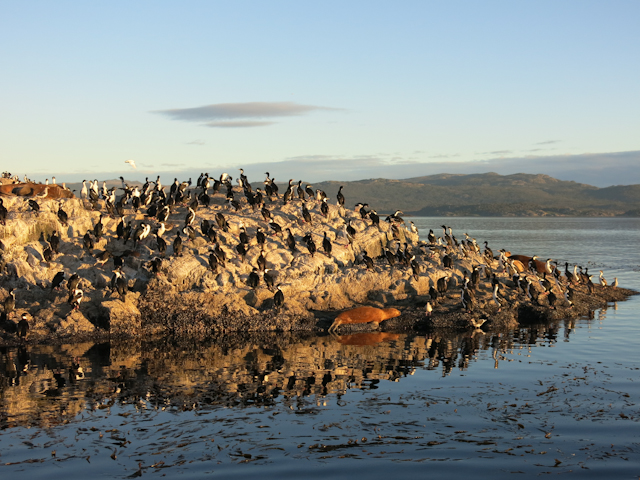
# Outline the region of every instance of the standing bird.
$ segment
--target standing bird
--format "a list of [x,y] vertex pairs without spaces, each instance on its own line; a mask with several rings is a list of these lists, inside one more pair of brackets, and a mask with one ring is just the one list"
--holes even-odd
[[316,251],[316,245],[312,238],[311,233],[309,233],[303,237],[303,241],[305,241],[306,242],[309,253],[312,257],[313,258]]
[[257,288],[259,285],[260,280],[260,276],[257,269],[253,268],[251,273],[249,275],[247,281],[247,285],[253,289]]
[[501,303],[499,300],[498,295],[499,283],[497,280],[496,276],[494,275],[492,279],[492,283],[493,287],[492,293],[493,299],[496,304],[498,308],[498,312],[502,311],[501,310]]
[[64,227],[68,226],[68,216],[66,212],[62,209],[62,203],[59,203],[59,207],[57,212],[57,216],[60,222]]
[[271,221],[270,223],[269,221],[269,227],[274,231],[274,235],[279,235],[282,233],[282,229],[280,225],[276,222],[275,221]]
[[311,225],[313,224],[312,220],[311,215],[305,204],[303,203],[301,207],[301,212],[304,222],[308,223]]
[[104,226],[102,222],[103,216],[101,213],[99,220],[94,227],[94,235],[98,241],[99,240],[100,240],[103,234],[104,228]]
[[82,289],[81,288],[79,284],[70,294],[68,299],[68,303],[71,305],[74,310],[78,310],[84,294]]
[[94,243],[89,231],[87,231],[84,236],[83,239],[83,247],[86,251],[87,253],[91,254],[91,251],[94,247]]
[[52,281],[51,288],[52,291],[56,289],[61,285],[64,280],[64,271],[61,271],[56,273]]
[[24,339],[27,335],[29,331],[29,324],[28,322],[26,313],[23,313],[19,322],[18,321],[17,330],[17,334],[19,338]]
[[117,292],[123,302],[126,298],[126,294],[128,290],[128,286],[126,278],[123,272],[117,269],[116,269],[112,278],[111,285],[112,290]]
[[186,216],[185,219],[185,227],[190,226],[194,223],[195,219],[195,211],[190,207],[188,207],[188,211]]
[[425,309],[425,315],[426,317],[430,317],[432,314],[433,308],[430,302],[427,302]]
[[37,217],[39,214],[40,208],[38,202],[32,199],[28,199],[28,204],[31,209],[35,214]]
[[322,244],[323,249],[327,257],[330,257],[332,252],[332,246],[331,242],[328,238],[326,232],[324,232],[324,236]]
[[369,218],[372,222],[371,226],[376,226],[380,231],[379,217],[376,211],[372,209],[368,212],[368,216]]
[[5,207],[2,199],[0,197],[0,224],[5,225],[6,225],[6,221],[8,216],[8,211],[6,207]]
[[56,254],[60,253],[59,252],[60,238],[57,232],[58,231],[54,231],[49,238],[49,242],[51,246],[52,251]]
[[250,240],[246,230],[246,228],[243,223],[241,223],[239,229],[240,227],[239,239],[241,244],[248,245],[250,242]]
[[272,218],[271,212],[263,205],[262,210],[261,208],[261,213],[265,221],[265,222],[269,222]]
[[217,242],[214,247],[214,251],[218,259],[218,263],[223,267],[225,267],[226,263],[226,254],[219,244]]
[[112,253],[110,251],[106,250],[102,252],[97,254],[96,255],[96,260],[97,258],[96,264],[100,264],[100,266],[104,266],[108,260],[112,257]]
[[218,272],[218,259],[214,251],[210,251],[209,258],[209,265],[212,271],[217,274]]
[[337,205],[341,207],[344,207],[345,202],[345,198],[343,194],[342,193],[343,186],[340,186],[337,195]]
[[290,228],[287,228],[288,235],[286,239],[286,244],[289,249],[292,253],[296,251],[297,250],[296,245],[295,239],[292,233]]
[[322,198],[320,207],[321,213],[325,218],[328,218],[329,210],[329,206],[327,202],[327,198],[325,197],[323,198]]
[[240,255],[242,263],[243,262],[245,262],[247,253],[247,247],[242,243],[238,243],[238,245],[234,248],[236,248],[236,252]]
[[277,273],[271,274],[272,270],[270,269],[265,269],[263,277],[264,281],[267,286],[269,290],[273,290],[274,285],[275,283],[275,279],[277,275]]
[[80,278],[77,273],[73,273],[67,282],[67,287],[70,293],[74,290],[76,289],[79,284],[80,280]]
[[173,246],[173,252],[174,256],[182,256],[182,252],[183,246],[182,238],[180,237],[180,233],[179,230],[176,234],[176,238],[174,239]]
[[429,291],[429,295],[432,301],[436,304],[438,300],[438,292],[434,286],[430,286]]
[[15,309],[16,302],[15,295],[13,291],[13,289],[12,288],[9,292],[8,296],[5,298],[4,303],[4,309],[5,317],[7,318],[11,318]]
[[351,225],[351,220],[349,220],[347,224],[344,227],[344,234],[348,241],[348,245],[344,246],[347,248],[354,245],[353,244],[354,240],[355,240],[356,232],[355,228]]
[[266,243],[266,238],[263,230],[261,227],[257,227],[256,234],[256,240],[258,244],[258,245],[262,246]]
[[276,289],[273,299],[274,304],[274,308],[278,313],[284,304],[284,295],[281,288],[281,285],[279,284]]
[[166,253],[167,244],[165,240],[160,236],[156,234],[156,240],[158,248],[158,250],[162,257],[164,257]]
[[225,232],[228,232],[228,224],[226,220],[226,219],[222,213],[218,212],[215,216],[215,219],[218,226],[221,229]]
[[265,272],[266,270],[266,259],[264,256],[264,255],[262,250],[259,256],[258,255],[257,261],[258,269],[261,271]]
[[607,286],[607,282],[605,278],[602,270],[600,270],[600,274],[599,277],[601,286],[605,287]]
[[366,266],[367,270],[373,270],[374,268],[374,263],[372,258],[367,254],[366,250],[363,250],[362,259],[363,262]]

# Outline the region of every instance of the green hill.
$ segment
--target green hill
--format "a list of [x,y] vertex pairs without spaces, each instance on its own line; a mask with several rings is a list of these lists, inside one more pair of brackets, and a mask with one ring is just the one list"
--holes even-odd
[[379,212],[390,212],[399,209],[408,214],[427,216],[451,215],[456,216],[593,216],[636,215],[640,205],[640,185],[600,188],[571,181],[562,181],[546,175],[518,174],[504,176],[494,173],[463,175],[443,174],[399,180],[373,179],[350,182],[323,182],[313,186],[324,190],[332,199],[341,184],[349,207],[358,202],[367,203]]

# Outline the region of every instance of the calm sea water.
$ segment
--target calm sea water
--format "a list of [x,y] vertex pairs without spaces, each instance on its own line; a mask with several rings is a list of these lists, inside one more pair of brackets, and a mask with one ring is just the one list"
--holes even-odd
[[[422,475],[482,478],[511,475],[519,479],[551,474],[572,474],[578,478],[637,478],[640,474],[640,295],[580,319],[501,332],[434,333],[428,336],[391,334],[341,338],[285,335],[219,338],[200,344],[171,342],[166,340],[3,349],[0,394],[0,473],[5,478],[97,477],[124,478],[132,476],[239,477],[254,475],[269,478],[342,478]],[[621,286],[640,290],[640,219],[518,218],[413,218],[424,239],[430,227],[441,236],[440,224],[450,225],[459,240],[466,233],[491,247],[586,266],[593,273],[603,270],[610,284],[616,276]]]

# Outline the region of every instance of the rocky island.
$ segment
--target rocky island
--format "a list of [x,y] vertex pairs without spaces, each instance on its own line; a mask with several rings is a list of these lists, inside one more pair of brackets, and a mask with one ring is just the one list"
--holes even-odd
[[[588,272],[559,272],[555,264],[480,246],[474,238],[459,239],[444,225],[441,235],[421,240],[413,224],[402,218],[400,210],[381,219],[372,206],[345,199],[342,189],[330,200],[322,191],[292,180],[284,193],[267,177],[262,188],[253,188],[242,174],[236,187],[225,173],[215,180],[203,175],[196,184],[175,181],[167,188],[158,179],[139,188],[125,184],[108,189],[90,181],[79,197],[57,185],[27,184],[3,185],[1,200],[0,300],[4,302],[0,331],[2,343],[55,341],[72,336],[118,336],[169,335],[196,337],[232,332],[289,331],[326,331],[340,312],[357,306],[396,307],[401,314],[380,324],[380,330],[446,328],[477,329],[483,325],[516,326],[519,322],[579,316],[634,292],[593,282]],[[370,324],[341,325],[334,333],[370,331],[374,327]]]

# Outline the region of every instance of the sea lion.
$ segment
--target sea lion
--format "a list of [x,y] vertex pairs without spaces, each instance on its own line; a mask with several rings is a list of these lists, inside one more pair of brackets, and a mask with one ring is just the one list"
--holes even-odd
[[339,325],[347,324],[374,323],[377,328],[380,322],[399,316],[401,312],[394,308],[386,308],[382,309],[368,306],[364,306],[341,312],[336,318],[328,330],[332,334]]

